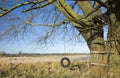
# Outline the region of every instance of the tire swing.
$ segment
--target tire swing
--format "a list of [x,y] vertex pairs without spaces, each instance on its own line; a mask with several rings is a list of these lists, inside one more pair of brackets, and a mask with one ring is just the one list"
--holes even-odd
[[63,57],[60,62],[61,66],[65,68],[69,67],[71,63],[70,59],[66,57]]
[[[61,66],[65,68],[71,67],[70,66],[71,62],[69,58],[67,57],[63,57],[60,62]],[[65,43],[66,41],[65,37],[64,38],[64,51],[66,55],[66,47]],[[66,31],[64,31],[64,33],[66,36]]]

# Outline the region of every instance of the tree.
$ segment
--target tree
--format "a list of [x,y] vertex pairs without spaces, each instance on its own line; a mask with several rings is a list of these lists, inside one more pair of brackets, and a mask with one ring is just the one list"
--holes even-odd
[[[19,20],[21,26],[17,26],[16,24],[12,26],[9,26],[7,30],[2,32],[0,35],[1,38],[4,38],[5,35],[12,34],[14,38],[16,37],[18,33],[25,32],[29,26],[49,26],[51,27],[50,31],[49,31],[45,34],[44,39],[42,36],[42,41],[46,40],[49,36],[54,33],[54,29],[63,25],[71,25],[80,32],[78,33],[81,34],[87,43],[89,48],[91,52],[93,51],[97,51],[101,52],[106,51],[111,51],[118,52],[120,55],[120,35],[118,34],[120,30],[120,25],[119,27],[120,19],[119,12],[120,14],[119,6],[120,8],[119,4],[120,2],[117,0],[91,0],[93,1],[85,0],[33,0],[26,0],[22,1],[16,0],[14,2],[11,0],[4,0],[6,1],[1,0],[0,3],[1,4],[3,4],[0,7],[0,19],[10,18],[15,19],[15,21],[18,21]],[[18,9],[22,11],[27,17],[27,18],[21,17],[23,16],[18,16],[10,13],[16,9]],[[103,26],[108,26],[108,36],[107,41],[104,41],[103,36]],[[41,17],[43,21],[41,22],[44,24],[35,24],[33,19],[39,17]],[[103,62],[101,58],[100,61],[103,63],[109,62],[107,61]],[[8,3],[8,5],[5,5],[5,3]],[[23,8],[21,10],[21,7],[25,7]],[[81,13],[80,11],[82,11],[82,15]]]
[[20,52],[17,54],[21,55],[22,53],[22,51],[18,51]]
[[0,51],[0,55],[4,55],[2,56],[6,55],[6,52],[5,51]]

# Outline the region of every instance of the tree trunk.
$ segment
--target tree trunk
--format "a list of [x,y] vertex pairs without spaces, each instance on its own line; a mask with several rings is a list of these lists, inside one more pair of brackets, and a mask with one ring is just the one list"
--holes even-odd
[[[92,58],[91,63],[104,64],[106,64],[107,66],[108,62],[107,64],[108,60],[108,54],[98,54],[101,52],[104,52],[105,51],[105,47],[104,40],[102,34],[103,36],[103,33],[99,33],[101,34],[97,34],[99,35],[91,41],[90,42],[88,41],[90,38],[88,40],[87,38],[84,34],[83,36],[85,36],[83,37],[87,39],[88,46],[91,52],[91,54]],[[95,65],[96,66],[91,66],[91,70],[90,77],[93,78],[108,78],[108,73],[107,75],[108,71],[108,67]],[[94,52],[100,52],[97,54],[94,54]]]
[[[98,30],[90,30],[86,32],[81,32],[78,27],[79,33],[80,31],[82,35],[86,41],[90,50],[92,59],[91,62],[92,63],[102,64],[106,64],[107,66],[108,62],[108,54],[102,55],[104,54],[92,54],[95,52],[105,52],[105,45],[103,37],[103,28],[101,27],[100,26]],[[103,66],[99,66],[95,65],[97,66],[91,66],[91,67],[90,71],[91,69],[90,78],[108,78],[108,73],[107,75],[108,69],[108,67]],[[74,26],[79,26],[79,24],[74,23],[73,22]]]
[[[116,0],[112,2],[110,6],[113,6],[108,10],[109,16],[109,20],[110,22],[108,26],[109,30],[108,33],[108,39],[106,47],[107,50],[111,50],[110,51],[115,53],[112,58],[113,62],[112,60],[113,65],[115,63],[119,64],[117,63],[120,61],[116,61],[120,59],[120,58],[118,58],[120,54],[120,33],[119,35],[120,29],[120,1]],[[119,71],[118,73],[119,68],[120,68],[120,66],[118,65],[116,66],[119,66],[119,67],[115,67],[118,68],[114,70],[115,66],[114,68],[114,65],[112,69],[114,69],[109,72],[113,74],[114,75],[110,77],[112,78],[114,77],[115,78],[119,78],[120,76],[119,72],[120,73]]]

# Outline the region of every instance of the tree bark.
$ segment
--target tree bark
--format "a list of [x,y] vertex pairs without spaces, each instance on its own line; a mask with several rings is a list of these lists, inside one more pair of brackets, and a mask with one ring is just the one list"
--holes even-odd
[[[105,43],[103,37],[103,29],[102,27],[98,27],[98,29],[96,30],[90,30],[84,33],[85,32],[81,32],[82,31],[78,29],[80,28],[77,28],[81,33],[84,38],[85,39],[87,43],[91,53],[92,53],[96,52],[94,51],[101,52],[105,51]],[[108,71],[108,67],[104,66],[100,66],[94,65],[96,66],[91,66],[90,71],[91,69],[90,76],[89,78],[108,78],[108,73],[107,75]],[[106,64],[108,64],[108,53],[107,55],[95,54],[91,54],[92,60],[91,59],[91,63],[97,63],[101,65]],[[86,15],[92,11],[94,10],[94,9],[91,4],[90,2],[87,2],[88,7],[87,5],[86,7],[86,2],[79,1],[77,2],[79,6],[83,11],[85,15]],[[86,19],[92,19],[90,18],[94,17],[94,15],[90,15],[92,16],[88,16],[90,17]],[[102,12],[100,10],[96,12],[99,14]],[[81,26],[77,26],[80,24],[74,24],[74,26],[76,26],[80,27]]]
[[[99,33],[96,38],[94,37],[91,39],[90,39],[93,35],[89,33],[85,33],[87,34],[83,34],[83,36],[87,42],[89,48],[92,54],[93,53],[92,55],[91,53],[92,58],[91,63],[106,64],[107,66],[108,63],[107,64],[108,60],[108,54],[94,54],[94,52],[101,52],[105,51],[105,47],[104,40],[102,34],[103,36],[103,33]],[[106,66],[102,66],[96,65],[95,66],[91,66],[91,69],[90,78],[108,78],[108,73],[107,75],[108,71],[108,67]],[[93,31],[91,32],[95,32],[97,31]],[[103,30],[100,31],[103,32]]]
[[[119,57],[120,53],[120,33],[119,35],[120,29],[120,1],[116,0],[110,3],[112,4],[109,6],[110,8],[108,11],[109,20],[108,31],[109,29],[108,34],[108,40],[106,46],[106,50],[108,50],[115,53],[112,58],[112,60],[115,60],[113,61],[112,62],[112,63],[115,62],[117,63],[118,61],[116,60],[120,59],[115,57]],[[113,77],[116,78],[120,77],[120,75],[117,73],[120,73],[120,72],[113,73],[116,71],[117,71],[117,69],[110,72],[111,73],[114,75],[110,77],[113,78]]]

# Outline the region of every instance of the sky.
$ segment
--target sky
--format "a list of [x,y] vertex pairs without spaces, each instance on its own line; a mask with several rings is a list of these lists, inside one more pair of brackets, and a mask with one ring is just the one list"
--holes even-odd
[[[47,44],[47,45],[43,47],[43,45],[39,44],[38,46],[35,41],[37,41],[37,37],[39,37],[42,33],[42,35],[46,33],[45,32],[49,30],[49,28],[47,27],[33,27],[31,28],[35,31],[33,32],[38,34],[36,35],[32,34],[31,36],[29,33],[25,35],[25,40],[9,41],[9,42],[5,40],[0,41],[0,51],[5,51],[6,53],[10,53],[12,54],[21,52],[26,53],[39,53],[43,54],[46,53],[44,54],[55,53],[88,53],[90,52],[88,47],[85,41],[82,37],[77,37],[80,38],[81,41],[80,42],[76,42],[76,44],[72,43],[73,41],[74,43],[74,40],[70,40],[67,42],[66,43],[63,38],[62,40],[59,36],[61,35],[60,31],[62,30],[58,30],[56,34],[58,36],[54,38],[52,38],[52,41],[54,41],[54,44],[53,45],[49,44]],[[0,19],[0,32],[1,32],[5,29],[6,29],[7,26],[14,24],[14,22],[6,22],[6,20]],[[18,9],[17,9],[10,13],[12,14],[23,18],[25,17],[26,18],[24,19],[29,18],[22,13],[19,12],[23,9],[21,8],[20,8]],[[107,37],[107,26],[105,26],[104,29],[104,38],[106,41]],[[37,17],[37,19],[33,21],[36,23],[41,22],[41,20],[40,22],[41,17]],[[76,11],[80,11],[77,13],[82,14],[82,10],[81,12],[78,8],[75,8]],[[66,38],[71,36],[69,35],[74,32],[72,32],[66,36]],[[6,7],[12,6],[10,5],[13,3],[9,3],[11,4]],[[24,8],[24,9],[28,7],[27,6],[22,8]],[[75,30],[75,33],[79,32]],[[67,26],[70,27],[72,26]],[[19,26],[19,23],[18,24]]]
[[[39,36],[42,35],[44,35],[46,31],[47,31],[51,28],[47,27],[36,26],[32,27],[33,32],[32,34],[28,33],[24,36],[24,40],[21,39],[13,41],[7,41],[6,39],[1,41],[0,42],[0,51],[5,51],[7,53],[13,54],[21,52],[24,53],[38,53],[42,54],[57,53],[89,53],[89,51],[88,47],[86,43],[82,37],[77,37],[82,41],[79,43],[75,43],[77,44],[71,43],[75,41],[74,40],[70,40],[67,42],[66,40],[66,43],[62,37],[61,39],[61,35],[64,35],[64,33],[62,29],[62,27],[59,31],[58,29],[55,35],[56,35],[56,36],[52,38],[51,38],[54,43],[53,45],[49,42],[50,44],[45,45],[47,46],[40,45],[42,44],[37,45],[37,41]],[[1,20],[3,21],[0,20],[0,30],[1,32],[5,30],[7,27],[7,25],[3,23],[5,21]],[[69,37],[71,37],[69,36],[73,33],[71,31],[71,34],[69,33],[66,37],[66,38]],[[75,32],[76,33],[77,33],[76,29]],[[70,31],[68,30],[72,28],[70,28],[67,30]],[[71,27],[72,26],[67,26],[70,27]]]
[[[53,44],[55,45],[49,45],[49,44],[44,47],[40,45],[36,45],[38,44],[31,42],[33,41],[29,41],[27,38],[24,42],[23,40],[12,42],[0,41],[0,51],[5,51],[7,53],[13,54],[21,52],[24,53],[38,53],[42,54],[57,53],[88,53],[90,52],[88,47],[86,43],[82,37],[81,39],[82,41],[80,43],[72,44],[72,41],[68,43],[69,42],[64,42],[64,40],[58,40],[60,41]],[[108,32],[107,27],[106,25],[104,28],[104,38],[106,41],[107,37],[107,30]]]
[[[64,39],[60,38],[60,34],[62,33],[56,33],[57,37],[54,38],[53,36],[52,41],[56,41],[52,44],[51,43],[46,45],[47,46],[40,45],[42,44],[37,45],[36,41],[37,42],[36,36],[40,35],[41,32],[44,32],[41,34],[46,33],[43,31],[48,31],[46,30],[50,28],[42,27],[37,26],[39,27],[33,27],[35,32],[37,32],[37,35],[30,35],[29,33],[25,35],[25,40],[23,40],[9,41],[9,42],[5,40],[0,41],[0,51],[6,51],[4,52],[12,54],[21,52],[24,53],[38,53],[42,54],[57,53],[89,53],[90,51],[88,47],[86,42],[85,41],[82,36],[78,37],[80,40],[79,42],[73,43],[75,42],[74,38],[73,40],[66,41],[68,40],[65,41]],[[106,26],[104,26],[104,40],[108,39],[107,38],[108,27]],[[65,36],[68,37],[69,37],[69,35]],[[60,31],[59,29],[58,32]]]
[[[62,30],[58,30],[58,32],[57,32],[55,37],[51,38],[53,42],[53,44],[50,43],[52,42],[48,42],[48,44],[46,44],[46,46],[39,44],[37,44],[37,41],[40,34],[41,36],[41,32],[42,34],[46,33],[43,31],[47,31],[49,28],[36,26],[34,27],[32,27],[34,31],[33,32],[38,34],[33,35],[35,34],[31,34],[29,33],[24,36],[24,40],[20,39],[19,40],[11,41],[4,40],[0,41],[0,51],[5,51],[7,53],[11,54],[15,54],[20,52],[25,53],[38,53],[42,54],[57,53],[89,53],[89,51],[88,47],[86,43],[82,37],[77,37],[81,40],[80,43],[75,43],[77,44],[73,43],[76,41],[74,40],[65,41],[63,40],[65,39],[61,38],[61,34],[64,34],[60,32]],[[65,36],[68,37],[68,36],[69,35]],[[2,31],[2,26],[1,29]]]
[[89,51],[89,50],[86,44],[84,43],[85,44],[81,43],[83,44],[78,44],[75,46],[71,46],[67,44],[66,45],[65,50],[64,47],[64,43],[63,42],[59,42],[56,44],[53,45],[55,46],[48,46],[41,48],[40,45],[36,47],[36,44],[28,43],[27,44],[21,41],[19,42],[9,43],[1,42],[0,45],[0,50],[3,51],[7,52],[8,53],[19,53],[20,51],[24,53],[38,53],[42,54],[46,53],[44,54],[51,53],[88,53]]

